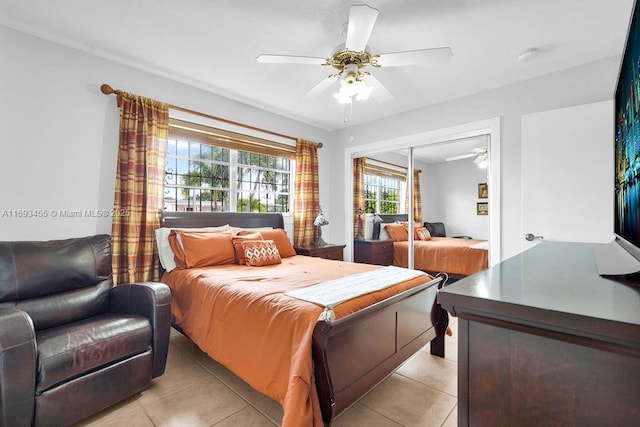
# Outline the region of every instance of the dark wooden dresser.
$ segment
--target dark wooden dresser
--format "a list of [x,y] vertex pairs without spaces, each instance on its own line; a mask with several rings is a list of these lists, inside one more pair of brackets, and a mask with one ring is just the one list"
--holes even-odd
[[327,244],[326,245],[320,246],[311,245],[307,246],[296,246],[295,250],[298,255],[302,255],[342,261],[343,259],[343,250],[347,245]]
[[591,425],[622,426],[640,425],[640,286],[598,276],[596,269],[593,244],[577,243],[543,242],[537,246],[499,264],[447,286],[438,293],[438,302],[453,315],[459,317],[458,426],[540,426],[544,425],[575,426]]
[[393,263],[393,240],[354,240],[354,262],[382,265],[387,266]]

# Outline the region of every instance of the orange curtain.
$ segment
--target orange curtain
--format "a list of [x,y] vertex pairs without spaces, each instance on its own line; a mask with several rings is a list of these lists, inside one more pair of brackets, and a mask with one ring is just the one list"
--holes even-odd
[[155,243],[155,230],[160,224],[160,213],[163,207],[163,188],[166,146],[169,116],[167,104],[119,91],[118,96],[118,105],[120,109],[120,128],[118,158],[114,204],[114,215],[112,224],[113,278],[115,284],[149,281],[156,281],[160,279],[159,259]]
[[293,217],[294,225],[294,245],[299,246],[310,245],[316,240],[316,228],[314,225],[314,221],[319,212],[320,207],[319,200],[319,191],[318,162],[317,151],[321,144],[316,143],[309,141],[298,139],[296,146],[296,157],[295,196]]
[[[419,178],[420,170],[414,168],[413,173],[413,191],[411,196],[413,197],[413,214],[415,223],[422,224],[422,213],[421,198],[420,183]],[[409,189],[407,188],[408,197],[406,203],[407,212],[408,210],[408,205]]]
[[[365,203],[365,196],[364,173],[366,161],[365,157],[353,158],[353,224],[354,230],[353,234],[355,239],[364,239],[365,229],[365,220],[364,222],[366,208]],[[358,217],[359,209],[361,213],[360,220]]]

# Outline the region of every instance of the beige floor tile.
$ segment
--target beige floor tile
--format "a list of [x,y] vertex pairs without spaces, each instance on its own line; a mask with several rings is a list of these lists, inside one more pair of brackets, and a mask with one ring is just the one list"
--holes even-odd
[[366,407],[357,403],[338,416],[332,424],[332,427],[360,427],[364,426],[387,427],[400,427],[401,425]]
[[423,351],[417,353],[396,371],[396,373],[409,378],[436,389],[447,393],[453,396],[457,396],[457,373],[458,363],[447,359],[432,355]]
[[247,403],[217,379],[210,377],[198,383],[182,389],[150,404],[142,404],[143,408],[150,417],[156,426],[210,426],[226,418],[248,406]]
[[216,374],[216,377],[249,403],[253,404],[265,398],[266,396],[256,390],[240,378],[227,369],[224,369]]
[[456,405],[452,410],[442,427],[457,427],[458,423],[457,410],[458,412],[458,406]]
[[125,425],[133,427],[153,427],[153,424],[138,402],[140,396],[136,395],[97,414],[77,424],[76,427],[101,427]]
[[265,396],[254,389],[244,381],[219,363],[215,361],[200,349],[187,338],[177,332],[180,336],[173,341],[182,351],[194,360],[203,368],[215,376],[250,403],[256,402]]
[[283,414],[283,410],[281,405],[277,402],[267,397],[263,397],[263,398],[253,404],[253,406],[275,423],[279,425],[282,423]]
[[360,403],[365,406],[404,426],[419,426],[423,427],[434,426],[440,426],[444,422],[456,403],[456,398],[410,379],[397,374],[393,374],[362,399]]
[[216,427],[273,427],[277,425],[266,417],[253,407],[247,407],[214,425]]
[[160,399],[183,388],[188,387],[212,376],[212,375],[195,362],[182,350],[174,345],[170,346],[165,373],[152,381],[150,387],[141,393],[140,403],[144,405]]

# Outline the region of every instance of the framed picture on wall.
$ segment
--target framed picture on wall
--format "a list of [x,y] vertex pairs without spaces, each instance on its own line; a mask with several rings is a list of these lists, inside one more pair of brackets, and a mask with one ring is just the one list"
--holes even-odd
[[488,202],[478,202],[477,205],[477,215],[488,215]]
[[488,197],[488,187],[487,183],[479,183],[478,186],[478,198],[483,199],[489,198]]

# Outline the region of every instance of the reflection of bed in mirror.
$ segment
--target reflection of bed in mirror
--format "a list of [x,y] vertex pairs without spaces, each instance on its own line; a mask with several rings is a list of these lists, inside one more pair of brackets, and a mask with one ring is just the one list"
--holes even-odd
[[[433,274],[444,272],[453,278],[461,278],[475,273],[488,267],[488,242],[484,240],[473,239],[466,237],[431,237],[427,240],[421,240],[414,235],[414,268]],[[386,225],[407,222],[408,214],[379,214],[381,222],[374,222],[372,239],[377,240],[391,239],[385,228]],[[408,266],[408,240],[401,238],[401,241],[394,241],[393,265],[404,267]]]
[[[320,417],[327,426],[334,417],[352,404],[430,341],[431,353],[444,357],[444,336],[448,321],[447,313],[434,303],[440,281],[424,275],[404,281],[384,290],[361,296],[335,306],[336,320],[317,320],[322,308],[306,301],[294,300],[281,292],[282,287],[292,286],[297,288],[328,280],[327,274],[339,277],[361,272],[377,272],[384,267],[294,255],[282,259],[282,264],[260,267],[234,264],[187,268],[164,273],[163,280],[172,288],[172,320],[175,327],[186,335],[204,351],[224,365],[256,389],[280,402],[284,411],[283,425],[311,425],[309,411],[316,422]],[[166,213],[163,219],[163,228],[194,228],[226,225],[243,228],[270,227],[280,230],[284,226],[281,214],[210,213]],[[232,302],[221,300],[218,295],[230,294]],[[258,311],[266,305],[275,311],[270,313]],[[287,328],[297,331],[289,338]],[[267,377],[263,371],[273,372],[273,377]],[[295,342],[293,335],[302,339]]]

